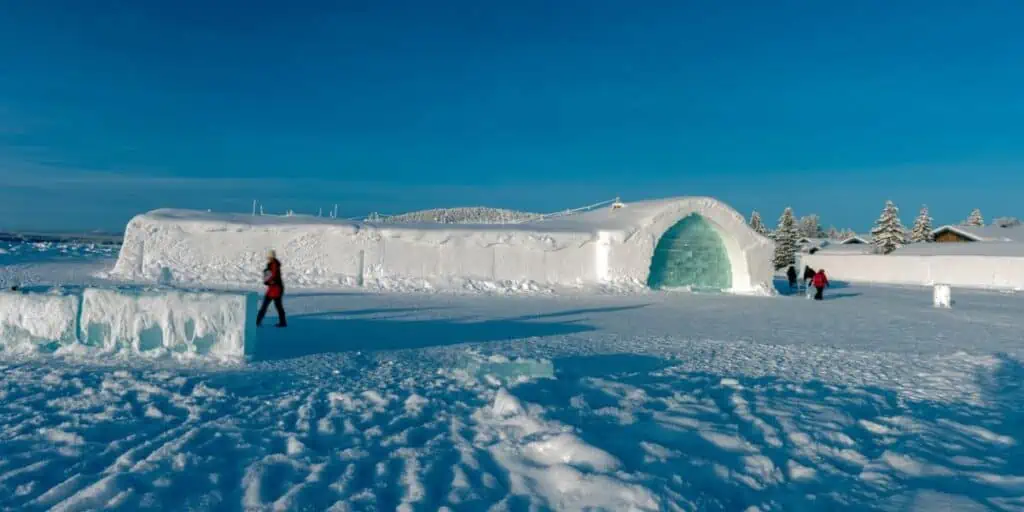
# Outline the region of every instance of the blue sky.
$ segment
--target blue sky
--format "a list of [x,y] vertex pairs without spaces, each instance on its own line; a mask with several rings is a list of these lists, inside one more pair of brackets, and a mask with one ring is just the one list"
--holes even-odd
[[0,30],[0,229],[119,229],[136,212],[162,206],[247,211],[255,197],[271,208],[314,212],[338,202],[344,214],[478,204],[547,211],[577,206],[620,195],[625,199],[701,194],[717,196],[746,214],[756,207],[771,224],[788,204],[800,214],[818,212],[826,223],[865,229],[888,199],[896,200],[909,224],[921,203],[928,203],[938,223],[958,221],[976,206],[988,216],[1024,214],[1018,202],[1024,181],[1024,32],[1024,3],[1017,1],[698,1],[516,0],[265,2],[36,0],[5,5]]

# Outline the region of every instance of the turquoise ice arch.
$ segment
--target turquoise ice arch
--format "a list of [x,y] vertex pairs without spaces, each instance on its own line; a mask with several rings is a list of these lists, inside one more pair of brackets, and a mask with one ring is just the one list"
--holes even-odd
[[707,219],[695,213],[687,216],[670,227],[659,239],[652,256],[647,285],[654,289],[688,288],[692,290],[727,290],[733,288],[732,264],[725,244],[719,232]]

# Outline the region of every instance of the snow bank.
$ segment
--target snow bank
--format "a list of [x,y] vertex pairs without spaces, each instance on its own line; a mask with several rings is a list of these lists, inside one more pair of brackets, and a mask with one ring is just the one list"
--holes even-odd
[[63,295],[9,292],[0,292],[0,352],[33,353],[41,350],[51,351],[60,345],[74,342],[79,306],[77,297]]
[[801,262],[816,269],[824,268],[831,279],[843,281],[922,285],[945,284],[957,287],[1003,289],[1024,289],[1024,257],[953,255],[938,256],[902,255],[898,253],[886,255],[823,254],[803,255]]
[[266,251],[274,248],[283,262],[286,283],[302,286],[362,285],[392,288],[396,282],[413,281],[442,286],[453,281],[530,282],[558,285],[576,285],[647,281],[654,250],[663,233],[692,213],[703,217],[721,234],[732,268],[732,291],[740,293],[771,293],[773,242],[749,229],[743,217],[721,202],[710,198],[676,198],[627,204],[624,208],[596,210],[549,220],[501,225],[380,224],[351,222],[305,216],[279,217],[223,214],[178,210],[158,210],[135,217],[127,226],[124,243],[111,277],[152,282],[169,276],[172,282],[237,285],[259,284]]
[[251,328],[255,322],[255,297],[239,294],[182,292],[178,291],[136,292],[117,290],[88,289],[83,292],[80,325],[80,341],[84,346],[106,353],[123,352],[155,356],[167,355],[192,356],[208,356],[219,359],[242,359],[245,355],[246,341],[253,342]]

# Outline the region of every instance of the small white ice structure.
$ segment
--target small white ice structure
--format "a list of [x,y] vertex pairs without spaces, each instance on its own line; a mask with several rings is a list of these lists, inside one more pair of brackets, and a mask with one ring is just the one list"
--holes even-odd
[[951,298],[951,289],[949,285],[939,284],[934,285],[933,300],[934,307],[939,308],[950,308],[952,303]]
[[[743,217],[722,202],[706,197],[684,197],[637,202],[549,219],[512,224],[460,225],[419,223],[381,224],[296,215],[283,217],[222,214],[181,210],[156,210],[136,217],[129,222],[113,276],[130,280],[157,281],[164,267],[170,270],[176,283],[243,285],[259,284],[265,251],[273,247],[282,261],[285,282],[299,286],[378,285],[386,287],[397,282],[427,281],[443,285],[445,281],[533,282],[554,285],[618,283],[647,283],[660,239],[690,216],[699,216],[718,238],[730,276],[713,282],[725,284],[724,291],[753,294],[773,294],[772,241],[751,230]],[[672,253],[670,265],[697,274],[706,269],[722,272],[720,261],[702,262],[699,255],[712,252],[679,250]]]
[[247,333],[251,336],[255,313],[255,297],[246,295],[204,292],[161,291],[157,292],[135,292],[118,290],[88,289],[83,293],[80,323],[80,342],[103,352],[128,352],[158,355],[168,354],[210,356],[215,358],[240,360],[244,358]]
[[75,329],[78,313],[78,298],[73,296],[37,293],[0,292],[0,352],[32,353],[40,350],[49,351],[59,345],[72,343],[75,339]]

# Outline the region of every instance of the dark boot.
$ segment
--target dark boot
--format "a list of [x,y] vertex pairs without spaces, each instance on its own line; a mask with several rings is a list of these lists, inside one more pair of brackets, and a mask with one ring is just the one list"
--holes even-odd
[[281,297],[274,299],[275,308],[278,314],[279,319],[277,327],[287,327],[286,315],[283,306],[283,301]]
[[256,326],[260,327],[265,316],[267,310],[271,301],[271,298],[265,296],[262,303],[257,315],[256,320]]

